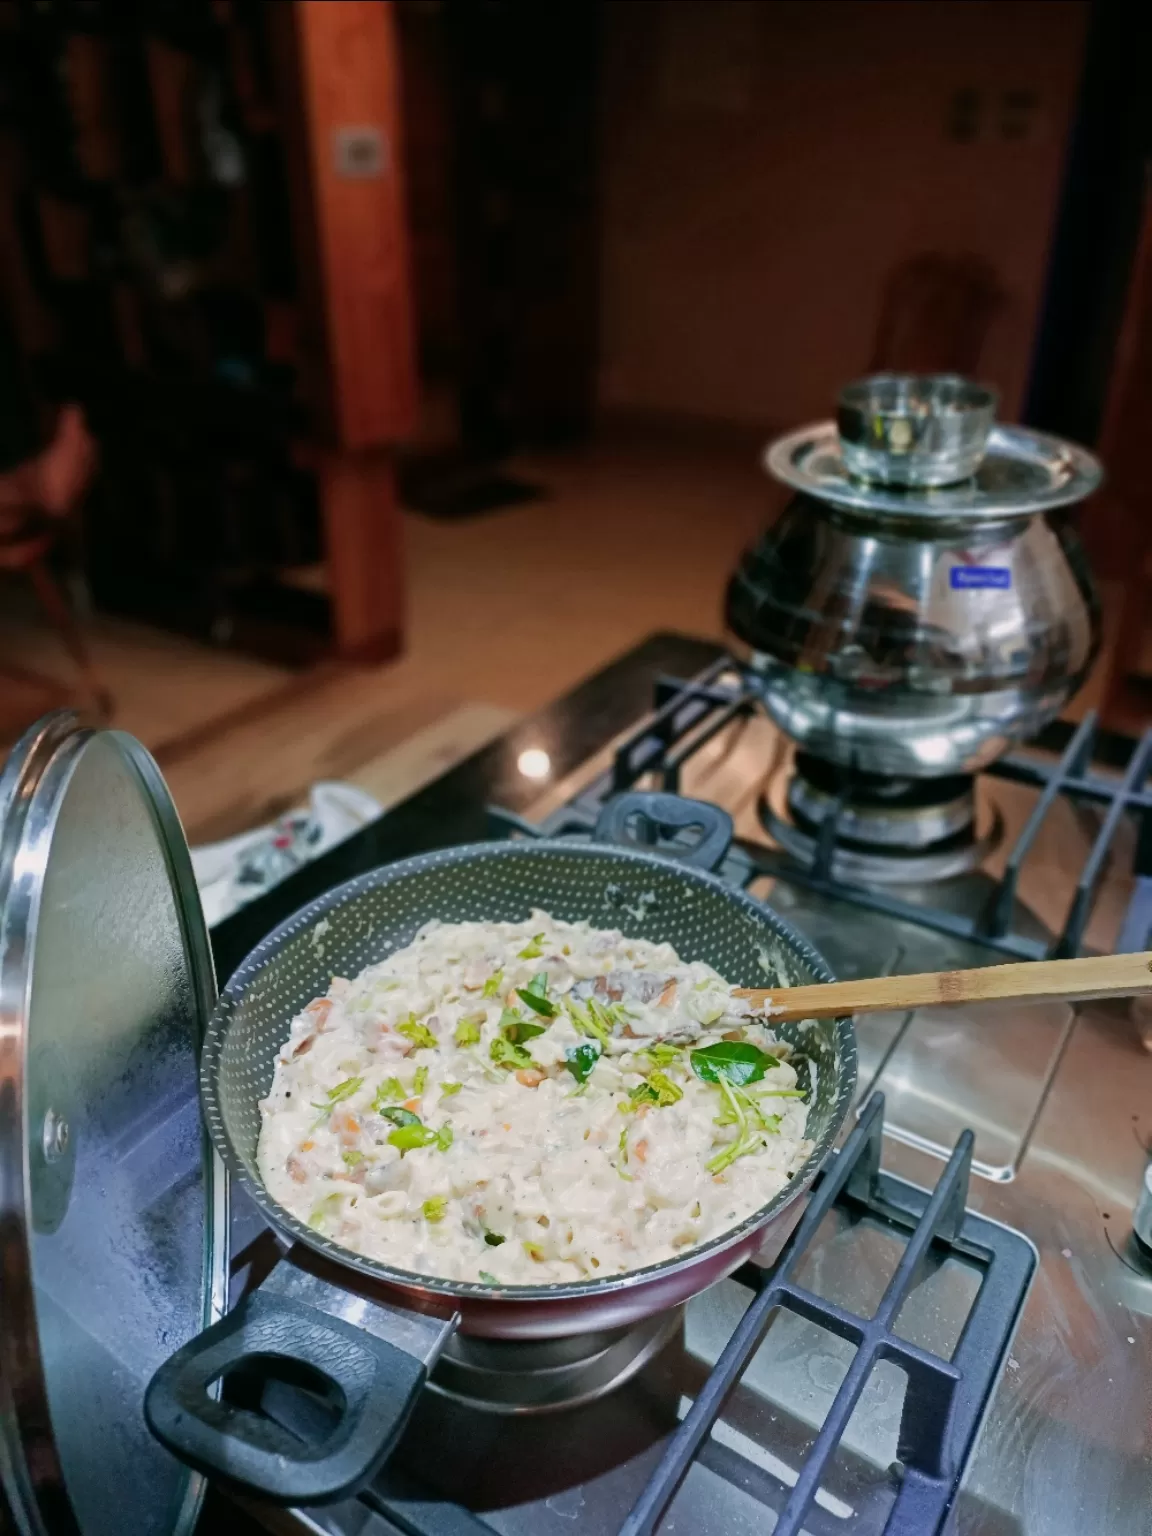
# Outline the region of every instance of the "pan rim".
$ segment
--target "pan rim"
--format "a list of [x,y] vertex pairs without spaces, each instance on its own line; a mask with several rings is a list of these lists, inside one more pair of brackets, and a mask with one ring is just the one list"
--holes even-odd
[[735,1226],[675,1257],[620,1274],[540,1285],[494,1285],[481,1281],[460,1281],[393,1267],[339,1245],[315,1231],[277,1202],[239,1154],[225,1128],[217,1091],[218,1066],[232,1018],[254,977],[300,933],[363,892],[427,869],[474,861],[562,854],[658,868],[718,894],[759,921],[806,963],[819,980],[834,981],[835,976],[819,951],[769,905],[732,886],[713,873],[642,850],[562,839],[542,839],[534,841],[474,842],[428,851],[378,866],[329,889],[280,922],[245,957],[220,994],[205,1035],[200,1068],[201,1109],[213,1143],[231,1175],[237,1178],[270,1225],[324,1258],[367,1279],[395,1289],[474,1303],[572,1302],[636,1289],[668,1278],[735,1247],[772,1220],[809,1188],[832,1152],[854,1098],[858,1069],[855,1033],[848,1015],[832,1021],[839,1039],[841,1066],[836,1098],[826,1131],[784,1188]]

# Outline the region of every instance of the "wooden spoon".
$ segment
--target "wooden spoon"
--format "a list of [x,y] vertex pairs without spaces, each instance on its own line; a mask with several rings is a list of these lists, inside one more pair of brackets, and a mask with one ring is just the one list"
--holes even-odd
[[769,1021],[795,1022],[807,1019],[970,1003],[1074,1001],[1132,996],[1152,992],[1152,951],[1108,956],[1001,964],[976,969],[897,976],[772,989],[734,989],[734,995],[748,1000],[755,1009],[766,1010]]

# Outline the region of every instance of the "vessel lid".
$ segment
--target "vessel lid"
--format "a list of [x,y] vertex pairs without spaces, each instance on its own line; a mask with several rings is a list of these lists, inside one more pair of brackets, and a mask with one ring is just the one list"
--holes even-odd
[[967,519],[991,521],[1032,515],[1081,501],[1099,487],[1104,469],[1094,456],[1076,444],[1021,427],[997,425],[989,433],[983,459],[971,479],[940,487],[902,487],[868,482],[851,476],[843,460],[836,422],[826,421],[799,428],[770,444],[764,454],[764,466],[775,479],[817,499],[841,507],[883,515],[944,520]]
[[40,1536],[73,1530],[92,1536],[188,1533],[196,1519],[204,1484],[151,1439],[142,1413],[143,1390],[159,1363],[225,1309],[228,1263],[227,1180],[203,1135],[197,1088],[198,1047],[216,993],[211,955],[183,831],[156,765],[139,743],[121,732],[84,730],[71,712],[50,714],[20,740],[0,778],[0,1337],[0,1479],[17,1528]]

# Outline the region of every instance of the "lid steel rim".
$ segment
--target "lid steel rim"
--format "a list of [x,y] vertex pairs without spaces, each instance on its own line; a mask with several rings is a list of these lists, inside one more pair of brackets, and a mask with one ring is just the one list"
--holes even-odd
[[[159,844],[167,862],[175,909],[188,962],[199,1022],[197,1048],[202,1050],[207,1027],[218,998],[215,967],[187,841],[173,801],[158,766],[140,742],[124,731],[107,732],[140,785],[143,802],[155,821]],[[202,1264],[203,1308],[201,1326],[217,1323],[228,1310],[230,1263],[230,1184],[227,1169],[213,1143],[202,1129],[202,1164],[205,1187],[205,1225]],[[177,1532],[190,1531],[200,1512],[207,1483],[201,1474],[192,1472],[172,1525]],[[199,1077],[196,1073],[196,1090],[199,1097]]]
[[[0,1229],[3,1233],[0,1268],[0,1310],[5,1320],[0,1335],[0,1416],[3,1420],[4,1465],[13,1482],[7,1491],[20,1500],[19,1516],[38,1532],[81,1532],[68,1495],[52,1424],[39,1340],[28,1216],[32,1205],[26,1149],[32,1129],[27,1122],[26,1055],[31,997],[32,967],[40,900],[56,815],[90,730],[60,736],[46,731],[28,743],[33,781],[27,793],[12,799],[15,815],[7,826],[1,864],[7,876],[0,897],[0,1112]],[[51,1528],[41,1521],[45,1503],[51,1510]],[[49,754],[41,761],[47,737]]]
[[[1024,427],[997,425],[991,430],[984,462],[1003,460],[1033,467],[1048,480],[1032,488],[991,490],[969,481],[946,486],[899,488],[852,478],[844,465],[836,423],[830,420],[803,426],[770,443],[763,452],[762,464],[774,479],[820,501],[850,510],[941,521],[964,518],[991,521],[1035,515],[1079,502],[1094,492],[1104,480],[1101,463],[1083,447]],[[838,467],[841,474],[820,476],[807,469],[803,463],[817,453]]]

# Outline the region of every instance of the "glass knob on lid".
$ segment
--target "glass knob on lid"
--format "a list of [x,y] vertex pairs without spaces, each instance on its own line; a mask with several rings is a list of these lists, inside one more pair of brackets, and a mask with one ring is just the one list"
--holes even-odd
[[888,374],[858,380],[842,389],[838,405],[837,424],[843,460],[853,476],[887,485],[932,487],[963,482],[979,468],[995,415],[997,399],[995,391],[956,375]]

